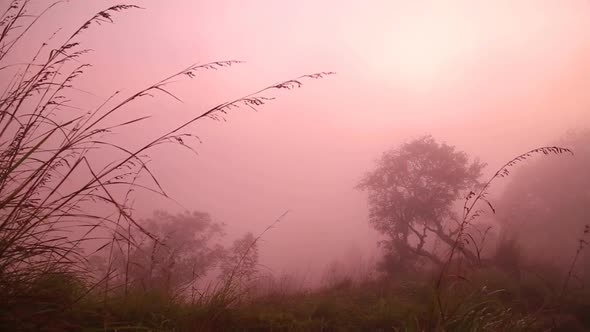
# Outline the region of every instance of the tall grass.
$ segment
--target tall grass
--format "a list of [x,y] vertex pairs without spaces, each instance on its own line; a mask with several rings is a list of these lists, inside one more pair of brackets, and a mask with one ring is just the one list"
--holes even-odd
[[[180,145],[194,151],[198,138],[191,129],[191,124],[206,119],[220,120],[231,111],[243,107],[256,109],[273,99],[272,91],[299,88],[304,80],[321,78],[332,73],[324,72],[302,76],[271,85],[244,96],[221,103],[154,137],[143,136],[144,143],[138,148],[131,149],[113,139],[113,133],[137,128],[153,114],[144,114],[128,121],[113,123],[115,116],[132,103],[147,96],[159,95],[179,99],[167,88],[170,82],[183,78],[195,78],[200,70],[228,68],[241,62],[232,60],[191,65],[128,96],[115,92],[100,106],[89,111],[79,109],[71,99],[72,92],[76,91],[77,80],[91,64],[84,62],[84,57],[90,50],[81,44],[80,37],[89,29],[103,23],[112,23],[116,13],[141,8],[134,5],[117,5],[98,12],[61,42],[54,42],[54,35],[39,46],[32,58],[15,64],[7,62],[21,43],[27,42],[27,33],[48,10],[56,10],[57,3],[49,5],[39,16],[29,13],[30,1],[15,0],[8,3],[0,19],[0,74],[4,78],[0,100],[0,293],[3,299],[2,311],[15,313],[35,302],[46,303],[37,291],[39,283],[53,276],[67,275],[84,278],[88,273],[87,257],[92,254],[83,250],[87,242],[101,240],[106,244],[98,248],[112,251],[117,241],[124,240],[128,246],[136,246],[130,230],[135,229],[157,241],[159,240],[134,219],[129,198],[135,190],[147,190],[166,198],[167,194],[148,165],[151,148],[166,144]],[[91,284],[88,290],[59,305],[59,310],[65,310],[94,289]],[[96,163],[94,151],[101,151],[102,163]],[[46,309],[21,314],[38,315]],[[106,232],[111,238],[96,237]],[[107,273],[104,282],[113,276]],[[105,161],[103,156],[113,156]]]
[[[560,155],[568,153],[573,155],[573,152],[568,148],[556,146],[547,146],[533,149],[512,159],[500,167],[487,181],[482,184],[480,188],[470,191],[466,197],[463,206],[463,212],[458,231],[453,244],[439,272],[434,284],[434,302],[431,307],[432,315],[436,311],[435,316],[431,316],[431,327],[447,326],[454,315],[448,303],[453,301],[456,294],[453,293],[451,286],[458,282],[469,282],[465,275],[460,273],[454,274],[448,273],[449,267],[458,254],[463,254],[470,245],[474,247],[480,264],[481,264],[480,248],[472,235],[468,233],[468,227],[473,225],[474,220],[486,212],[479,206],[483,203],[493,213],[497,212],[488,198],[489,190],[493,183],[499,179],[509,176],[511,169],[520,163],[536,155],[549,155],[551,154]],[[486,301],[484,296],[481,300]]]

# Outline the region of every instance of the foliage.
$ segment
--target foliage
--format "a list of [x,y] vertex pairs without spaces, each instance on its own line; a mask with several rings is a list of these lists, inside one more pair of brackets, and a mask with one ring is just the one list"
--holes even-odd
[[[429,276],[422,273],[409,275],[404,280],[378,279],[344,287],[340,285],[301,293],[282,294],[270,291],[268,295],[238,302],[233,306],[220,309],[216,303],[208,301],[191,303],[174,298],[162,293],[132,291],[125,297],[120,294],[114,295],[106,307],[100,302],[101,295],[93,293],[62,314],[51,314],[44,322],[54,330],[35,324],[35,320],[30,321],[28,330],[67,331],[231,331],[455,331],[585,331],[590,327],[587,317],[590,304],[587,290],[580,291],[577,297],[567,298],[561,311],[556,310],[538,299],[550,298],[552,291],[536,278],[525,278],[519,284],[500,270],[481,270],[468,275],[469,282],[459,281],[448,284],[453,296],[447,298],[446,319],[431,316],[426,305],[435,294]],[[84,284],[79,284],[74,280],[65,278],[43,283],[43,288],[53,284],[46,293],[65,300],[86,290]],[[557,289],[561,286],[558,280],[551,280]],[[104,326],[104,315],[109,317],[109,324]]]
[[137,287],[145,291],[151,289],[159,289],[170,295],[204,276],[224,258],[225,250],[218,242],[223,234],[223,225],[212,221],[211,217],[205,213],[196,211],[173,215],[162,211],[156,211],[153,217],[140,221],[141,226],[150,233],[152,238],[140,232],[134,236],[135,246],[128,245],[125,238],[116,239],[123,244],[116,246],[109,269],[104,273],[114,275],[111,279],[113,286],[123,285],[125,289]]
[[412,266],[418,258],[426,258],[435,263],[442,264],[440,258],[428,248],[427,237],[431,234],[448,245],[452,245],[459,227],[453,227],[452,222],[458,225],[459,221],[452,208],[458,199],[464,197],[463,193],[477,185],[482,170],[485,165],[477,160],[470,162],[466,154],[445,143],[440,144],[430,136],[425,136],[403,144],[399,148],[386,151],[379,161],[376,168],[365,176],[358,185],[358,189],[367,190],[369,195],[370,219],[371,225],[388,238],[384,243],[387,250],[387,258],[391,261],[397,261],[399,266],[394,267],[404,269]]
[[247,233],[242,237],[234,241],[233,245],[229,250],[221,265],[221,272],[224,278],[231,278],[233,273],[237,277],[243,280],[252,279],[258,270],[258,245],[255,236],[251,233]]
[[[114,321],[160,331],[376,331],[537,331],[553,324],[540,314],[536,315],[534,309],[526,313],[519,308],[520,298],[506,290],[516,287],[506,278],[489,274],[473,278],[471,284],[454,284],[455,295],[449,305],[449,314],[445,323],[431,318],[425,305],[434,294],[428,278],[423,275],[415,274],[412,279],[395,282],[383,279],[366,282],[353,287],[333,287],[307,292],[280,296],[276,293],[240,303],[222,311],[214,318],[210,315],[211,304],[191,304],[183,302],[171,302],[153,295],[142,295],[127,302],[115,301],[110,309]],[[495,288],[489,288],[484,284],[493,284]]]

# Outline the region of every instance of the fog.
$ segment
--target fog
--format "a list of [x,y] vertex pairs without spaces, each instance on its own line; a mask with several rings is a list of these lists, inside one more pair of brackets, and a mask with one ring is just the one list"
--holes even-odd
[[[85,60],[93,65],[79,82],[78,103],[89,108],[102,104],[115,90],[128,95],[192,64],[226,59],[245,61],[228,68],[199,72],[195,79],[180,80],[169,88],[182,102],[163,94],[138,101],[116,117],[127,120],[138,114],[150,114],[153,118],[116,134],[116,140],[130,146],[139,145],[223,101],[251,93],[270,84],[311,73],[331,70],[337,74],[316,80],[305,80],[302,88],[270,94],[276,98],[254,112],[246,108],[232,110],[223,121],[201,120],[189,128],[203,143],[196,145],[197,155],[177,147],[152,150],[150,165],[172,201],[146,192],[138,192],[134,206],[138,217],[146,217],[160,209],[173,213],[188,210],[208,211],[215,220],[226,223],[230,238],[250,231],[257,235],[286,211],[290,212],[271,230],[264,234],[259,261],[274,273],[297,273],[316,279],[333,260],[345,260],[356,255],[369,262],[377,255],[378,233],[369,226],[367,196],[354,188],[365,173],[372,169],[383,151],[415,138],[428,134],[488,163],[483,175],[488,176],[510,158],[536,147],[553,143],[569,130],[590,126],[590,2],[581,0],[409,1],[281,1],[263,0],[241,1],[163,1],[147,0],[137,3],[146,9],[115,14],[115,23],[88,30],[80,41],[94,50]],[[30,34],[43,41],[55,31],[46,26],[64,29],[57,36],[73,30],[98,11],[116,3],[109,1],[68,1],[48,13]],[[25,44],[19,54],[33,51]]]

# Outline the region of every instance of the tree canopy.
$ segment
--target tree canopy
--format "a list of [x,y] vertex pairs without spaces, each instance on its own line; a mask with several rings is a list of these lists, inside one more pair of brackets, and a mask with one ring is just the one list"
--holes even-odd
[[452,221],[458,222],[453,208],[456,201],[464,197],[463,193],[477,185],[485,165],[478,160],[470,161],[466,152],[458,151],[453,146],[438,142],[431,136],[424,136],[405,143],[397,148],[386,151],[377,162],[377,166],[363,177],[356,188],[368,191],[369,213],[369,222],[377,230],[387,237],[382,242],[387,250],[386,259],[393,259],[406,268],[415,263],[418,258],[424,257],[435,263],[440,263],[440,260],[433,251],[427,248],[427,235],[432,234],[450,246],[454,241],[452,237],[456,231],[452,226]]
[[179,287],[202,277],[220,262],[225,257],[225,250],[219,242],[223,235],[223,224],[214,222],[207,213],[196,211],[191,213],[173,214],[162,211],[156,211],[153,217],[140,221],[152,237],[142,233],[131,235],[137,243],[133,246],[122,247],[114,252],[115,257],[114,266],[119,276],[118,282],[126,286],[138,287],[142,289],[149,289],[156,288],[171,292],[175,291]]

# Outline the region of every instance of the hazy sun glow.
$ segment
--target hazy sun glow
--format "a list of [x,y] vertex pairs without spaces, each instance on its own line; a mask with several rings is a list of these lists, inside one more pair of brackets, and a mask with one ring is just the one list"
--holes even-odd
[[415,6],[405,9],[404,15],[400,15],[397,20],[386,22],[373,39],[370,51],[368,55],[371,66],[381,75],[385,75],[394,80],[399,81],[407,88],[414,90],[421,90],[427,88],[435,81],[456,61],[464,55],[465,47],[465,42],[470,33],[460,31],[460,17],[456,13],[447,10],[447,15],[443,15],[435,10]]

